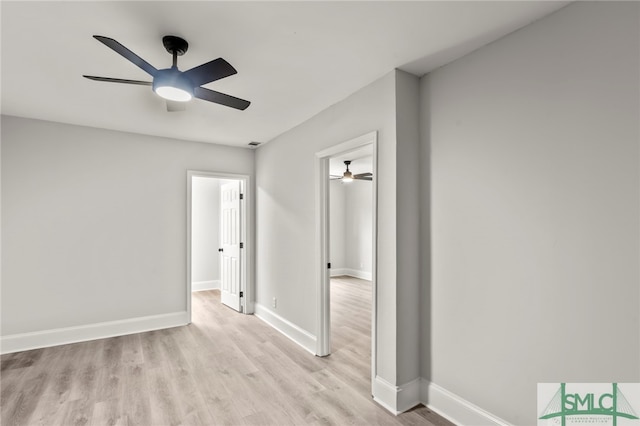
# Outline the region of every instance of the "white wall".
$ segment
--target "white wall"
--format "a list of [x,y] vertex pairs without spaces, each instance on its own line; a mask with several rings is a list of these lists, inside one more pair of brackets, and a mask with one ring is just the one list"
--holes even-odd
[[[640,382],[639,189],[640,43],[638,3],[577,2],[556,13],[436,71],[422,81],[422,104],[423,164],[431,163],[430,180],[422,184],[431,191],[431,199],[423,202],[423,219],[431,224],[421,235],[431,234],[431,290],[422,296],[432,309],[422,319],[430,321],[421,336],[431,344],[423,346],[422,375],[446,389],[514,424],[536,424],[536,383],[541,382]],[[431,205],[431,218],[424,207]]]
[[253,175],[254,152],[250,150],[168,139],[12,117],[2,117],[2,336],[184,311],[186,307],[186,210],[187,169]]
[[219,232],[220,226],[220,180],[215,178],[193,177],[192,186],[192,283],[201,283],[208,287],[215,286],[215,282],[220,280],[219,257],[218,250],[220,246]]

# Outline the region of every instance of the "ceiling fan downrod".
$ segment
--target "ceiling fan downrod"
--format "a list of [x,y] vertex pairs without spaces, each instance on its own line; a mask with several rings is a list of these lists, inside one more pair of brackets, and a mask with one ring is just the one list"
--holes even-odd
[[177,68],[177,56],[181,56],[185,54],[188,50],[188,42],[180,37],[169,35],[163,37],[162,41],[164,46],[168,53],[172,54],[173,62],[172,67]]

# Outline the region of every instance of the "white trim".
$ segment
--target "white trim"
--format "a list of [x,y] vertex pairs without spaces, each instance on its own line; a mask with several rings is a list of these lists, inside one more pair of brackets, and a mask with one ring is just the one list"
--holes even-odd
[[481,426],[510,426],[510,423],[488,412],[457,395],[425,379],[421,379],[421,398],[423,403],[436,413],[456,424],[462,426],[466,425]]
[[316,200],[317,205],[316,212],[316,237],[317,281],[318,301],[316,335],[317,335],[317,347],[315,353],[319,356],[326,356],[330,354],[330,299],[329,295],[330,269],[326,267],[330,259],[329,226],[329,219],[330,215],[329,206],[329,157],[316,159]]
[[376,376],[373,385],[373,398],[378,403],[393,414],[397,415],[410,409],[422,403],[421,396],[421,390],[422,379],[418,378],[401,386],[396,386],[391,384],[379,376]]
[[398,388],[385,380],[379,376],[375,376],[375,378],[372,382],[372,394],[374,401],[375,401],[396,416],[401,413],[397,409],[397,400]]
[[105,322],[64,328],[9,335],[0,337],[0,353],[4,354],[34,349],[61,345],[144,332],[149,331],[187,325],[189,319],[186,311],[172,313]]
[[368,133],[347,141],[315,153],[316,158],[320,159],[334,156],[338,154],[346,153],[350,151],[354,151],[360,148],[368,145],[377,140],[377,131],[373,131]]
[[192,292],[220,289],[221,287],[221,281],[219,280],[210,280],[206,281],[192,282]]
[[349,275],[348,273],[347,275],[347,268],[332,268],[330,271],[330,277],[334,277],[338,276]]
[[372,279],[372,273],[368,271],[364,271],[347,268],[335,268],[337,269],[331,269],[330,277],[334,277],[344,275],[361,279],[371,281]]
[[378,201],[377,197],[378,189],[378,159],[377,161],[378,153],[377,132],[369,136],[373,139],[372,146],[373,155],[372,164],[373,181],[372,190],[372,221],[373,225],[372,236],[372,278],[371,276],[372,288],[371,337],[371,377],[377,377],[377,308],[378,304],[377,291],[377,275],[378,253],[377,244],[378,246],[378,221],[377,217],[378,211]]
[[412,381],[402,385],[398,387],[397,406],[398,411],[404,412],[422,403],[421,395],[422,391],[421,387],[423,379],[421,378],[417,378]]
[[275,329],[293,341],[309,352],[315,355],[316,345],[316,337],[305,330],[294,324],[258,303],[254,303],[256,317],[257,317]]

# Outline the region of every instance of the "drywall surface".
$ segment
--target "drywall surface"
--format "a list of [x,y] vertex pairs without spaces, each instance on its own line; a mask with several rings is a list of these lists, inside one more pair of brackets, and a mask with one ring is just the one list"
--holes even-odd
[[2,116],[2,336],[7,335],[184,311],[186,307],[186,230],[187,170],[212,171],[252,175],[254,152],[250,150],[174,140],[14,117]]
[[360,180],[356,180],[345,185],[345,204],[346,208],[343,213],[345,217],[345,238],[344,242],[345,246],[345,268],[364,274],[372,274],[373,234],[373,191],[372,193],[373,186],[371,181]]
[[220,236],[220,180],[215,178],[193,177],[192,184],[192,282],[208,282],[220,279],[219,258]]
[[311,334],[316,336],[318,299],[317,282],[317,266],[314,261],[319,244],[316,240],[316,212],[315,153],[373,131],[378,131],[378,265],[378,358],[377,373],[390,383],[396,382],[396,325],[396,206],[395,71],[380,79],[259,148],[256,153],[256,225],[257,237],[256,294],[258,303],[270,307],[273,296],[278,298],[277,314]]
[[420,377],[419,343],[420,339],[420,293],[421,289],[420,274],[420,236],[419,232],[420,220],[420,196],[418,183],[420,174],[419,150],[420,142],[420,116],[419,112],[420,98],[420,83],[417,77],[402,71],[397,71],[396,79],[397,179],[396,183],[397,225],[397,242],[398,246],[397,261],[397,343],[398,383],[404,385]]
[[[536,424],[536,384],[540,382],[640,382],[639,171],[639,59],[640,45],[638,2],[578,2],[436,71],[422,81],[423,143],[431,147],[431,253],[430,330],[423,330],[423,339],[430,338],[430,357],[423,353],[423,374],[433,382],[511,423],[522,425]],[[423,159],[428,159],[428,149],[422,148]]]
[[330,203],[330,216],[329,220],[330,232],[330,259],[333,270],[346,268],[345,248],[346,222],[346,217],[345,212],[346,208],[345,187],[340,180],[332,180],[329,187]]
[[371,181],[357,180],[350,183],[342,183],[339,179],[330,182],[330,250],[332,270],[339,274],[350,274],[360,277],[371,277],[372,271],[373,245],[373,186]]

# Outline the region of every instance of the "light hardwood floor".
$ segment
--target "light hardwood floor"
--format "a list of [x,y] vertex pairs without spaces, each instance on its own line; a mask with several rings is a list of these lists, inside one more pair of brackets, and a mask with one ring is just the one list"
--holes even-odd
[[340,276],[331,283],[333,354],[327,358],[314,357],[254,316],[239,314],[221,305],[219,291],[193,293],[193,323],[188,326],[4,355],[0,358],[1,370],[1,425],[187,425],[341,425],[350,424],[383,425],[452,425],[423,406],[396,417],[373,402],[370,396],[370,282]]

